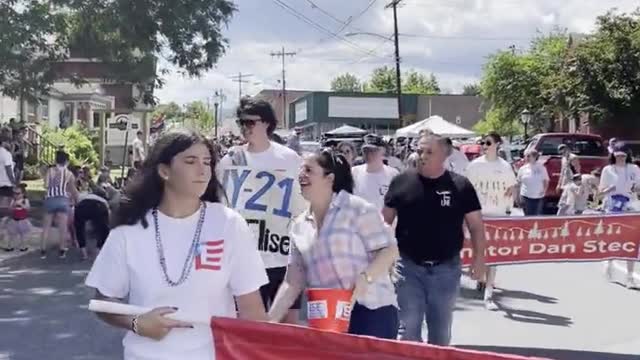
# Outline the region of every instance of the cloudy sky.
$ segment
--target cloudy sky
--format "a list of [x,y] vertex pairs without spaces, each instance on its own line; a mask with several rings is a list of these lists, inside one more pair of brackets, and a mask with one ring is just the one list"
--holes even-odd
[[[385,10],[386,0],[235,0],[238,10],[225,32],[229,45],[228,51],[215,68],[198,79],[184,77],[174,70],[166,79],[168,84],[157,93],[162,103],[174,101],[180,104],[196,100],[206,101],[217,88],[227,94],[226,109],[238,100],[238,84],[230,78],[240,72],[253,75],[244,86],[243,93],[253,95],[265,88],[280,88],[281,59],[272,57],[271,53],[285,48],[287,52],[297,52],[295,56],[287,58],[287,89],[329,90],[331,78],[348,71],[364,80],[375,67],[386,65],[393,66],[393,43],[380,37],[356,34],[368,32],[390,37],[393,32],[392,10]],[[487,55],[513,45],[520,49],[526,49],[531,39],[539,32],[548,32],[556,27],[565,28],[572,32],[589,32],[593,30],[595,18],[613,7],[629,13],[640,3],[634,0],[405,0],[398,11],[402,68],[435,73],[444,91],[459,92],[464,85],[478,80]]]

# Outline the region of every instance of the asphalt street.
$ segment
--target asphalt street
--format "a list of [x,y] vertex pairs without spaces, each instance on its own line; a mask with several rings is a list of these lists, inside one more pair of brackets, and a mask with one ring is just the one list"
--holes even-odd
[[[640,358],[640,292],[628,290],[619,285],[607,283],[604,278],[602,265],[598,263],[583,264],[547,264],[501,267],[498,274],[497,302],[501,309],[494,312],[485,310],[479,296],[473,288],[474,283],[465,280],[455,316],[453,341],[456,346],[475,349],[544,357],[565,360],[636,360]],[[95,316],[87,311],[87,303],[93,293],[82,285],[91,263],[80,261],[78,254],[72,252],[67,259],[50,258],[41,261],[36,253],[3,260],[0,267],[0,360],[25,360],[41,359],[64,360],[93,360],[120,359],[122,354],[121,339],[123,333],[99,322]]]

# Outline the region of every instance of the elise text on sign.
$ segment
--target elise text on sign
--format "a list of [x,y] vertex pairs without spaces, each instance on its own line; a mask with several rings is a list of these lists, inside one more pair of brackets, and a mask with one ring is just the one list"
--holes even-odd
[[253,231],[256,238],[256,242],[265,262],[269,262],[265,258],[289,255],[290,241],[288,230],[291,219],[299,215],[305,209],[306,204],[300,193],[300,188],[298,182],[294,180],[295,174],[289,174],[283,171],[259,170],[244,166],[234,166],[226,168],[223,175],[223,184],[230,206],[242,214]]
[[[543,262],[560,262],[599,261],[611,259],[638,260],[640,252],[640,213],[613,215],[588,215],[556,217],[519,217],[485,218],[485,236],[487,240],[486,262],[493,265]],[[461,256],[465,265],[470,264],[473,252],[468,239],[468,232],[465,231],[465,244]]]

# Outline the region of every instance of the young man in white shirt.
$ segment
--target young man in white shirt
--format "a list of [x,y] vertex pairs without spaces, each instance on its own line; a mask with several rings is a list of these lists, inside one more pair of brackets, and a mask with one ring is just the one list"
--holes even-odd
[[388,189],[392,179],[400,172],[396,169],[384,164],[385,147],[383,139],[374,134],[365,136],[362,148],[365,164],[352,167],[352,173],[354,180],[354,195],[361,197],[381,210],[384,206],[384,198]]
[[[223,178],[224,169],[231,166],[246,166],[256,169],[274,171],[284,171],[296,180],[302,163],[302,158],[294,151],[287,147],[270,140],[277,124],[275,114],[270,104],[263,100],[256,100],[249,98],[243,98],[237,110],[237,123],[247,144],[231,148],[218,167],[220,180]],[[273,249],[261,249],[260,251],[269,279],[269,283],[261,287],[260,291],[267,311],[273,302],[278,289],[283,282],[288,262],[288,248],[284,256],[281,251],[270,251]],[[285,322],[295,324],[299,322],[300,299],[298,299],[287,316]],[[256,248],[259,242],[256,238]]]
[[138,130],[136,139],[132,142],[133,154],[133,167],[136,169],[140,169],[143,162],[145,158],[145,153],[144,144],[142,140],[143,136],[143,132]]

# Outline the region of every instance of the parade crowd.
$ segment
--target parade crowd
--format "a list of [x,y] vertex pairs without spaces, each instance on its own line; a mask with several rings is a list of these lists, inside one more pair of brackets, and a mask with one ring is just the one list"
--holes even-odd
[[[177,313],[207,319],[212,316],[235,317],[252,320],[300,324],[306,288],[343,289],[353,291],[349,333],[447,346],[451,341],[454,309],[463,273],[460,257],[466,227],[475,255],[466,275],[475,280],[488,310],[498,309],[493,297],[497,267],[487,268],[484,256],[486,244],[483,216],[508,216],[518,203],[528,217],[542,214],[542,201],[549,185],[549,175],[535,150],[526,151],[526,164],[517,171],[498,154],[503,138],[494,132],[481,137],[483,155],[469,162],[452,140],[424,130],[414,142],[391,148],[379,135],[367,135],[360,149],[347,141],[307,154],[301,154],[297,132],[285,141],[272,136],[278,122],[270,105],[264,101],[245,98],[237,109],[237,120],[243,138],[227,137],[212,140],[192,131],[180,130],[160,134],[146,154],[141,132],[133,145],[133,167],[123,184],[114,184],[105,168],[94,181],[90,168],[68,169],[68,155],[61,150],[56,155],[56,164],[44,173],[46,191],[41,256],[47,257],[47,239],[52,225],[57,225],[63,234],[58,255],[65,258],[69,244],[76,244],[85,260],[90,257],[87,251],[86,223],[91,223],[99,252],[85,283],[96,290],[96,298],[127,303],[154,309],[140,316],[98,314],[105,323],[129,330],[124,340],[124,359],[212,359],[211,332],[209,326],[173,320],[166,315]],[[235,210],[222,184],[234,166],[287,174],[297,182],[306,205],[299,213],[279,211],[289,217],[287,246],[273,247],[258,248],[255,235],[245,219]],[[566,145],[560,145],[562,166],[558,190],[562,192],[558,214],[579,214],[594,206],[606,212],[628,211],[640,188],[640,172],[623,143],[610,143],[611,164],[591,174],[581,174],[579,162]],[[29,202],[13,173],[5,185],[0,167],[0,194],[10,202],[5,218],[12,223],[12,234],[24,234],[27,230]],[[632,276],[635,263],[629,261],[627,287],[637,287]],[[252,204],[276,212],[286,198],[274,204]],[[423,339],[423,324],[426,320],[427,339]]]

